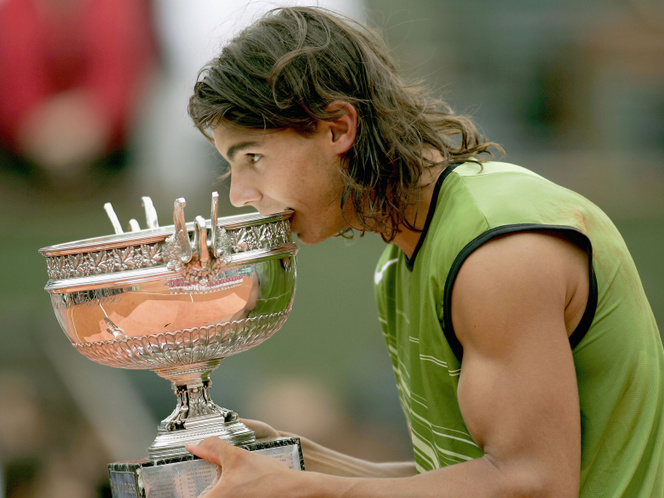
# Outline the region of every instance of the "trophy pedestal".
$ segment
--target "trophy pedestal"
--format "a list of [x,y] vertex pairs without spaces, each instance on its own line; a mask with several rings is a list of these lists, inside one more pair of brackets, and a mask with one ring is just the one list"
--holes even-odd
[[[145,459],[127,462],[116,462],[108,465],[112,494],[113,498],[196,498],[205,492],[218,480],[220,470],[218,466],[191,455],[186,455],[157,461]],[[278,459],[294,470],[305,470],[299,438],[269,438],[238,446],[250,451],[255,451]]]

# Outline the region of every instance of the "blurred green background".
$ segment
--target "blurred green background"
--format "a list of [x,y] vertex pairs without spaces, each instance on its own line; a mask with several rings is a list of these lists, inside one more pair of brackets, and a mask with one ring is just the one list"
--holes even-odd
[[[407,79],[423,79],[459,113],[472,115],[487,136],[505,147],[507,161],[524,165],[592,199],[614,219],[631,250],[661,330],[664,320],[664,171],[664,9],[659,1],[576,0],[426,1],[367,0],[354,6],[368,22],[381,30]],[[220,166],[214,150],[199,136],[193,140],[191,159],[162,170],[157,160],[180,139],[173,122],[161,118],[175,64],[162,54],[137,116],[128,148],[131,161],[122,172],[95,171],[67,181],[0,168],[0,258],[2,262],[0,356],[0,457],[7,496],[97,496],[104,493],[105,462],[142,457],[155,434],[156,425],[176,404],[167,382],[148,371],[123,371],[97,365],[76,353],[60,330],[43,287],[48,279],[39,247],[110,233],[112,228],[101,206],[110,200],[122,222],[141,217],[141,195],[152,195],[162,224],[169,224],[175,197],[186,197],[188,221],[199,214],[208,217],[210,191],[217,189],[224,198],[229,188],[216,180]],[[387,460],[410,457],[407,429],[398,402],[389,360],[375,315],[372,288],[374,264],[384,245],[379,237],[369,235],[356,241],[330,240],[314,247],[301,247],[298,256],[298,283],[293,313],[282,329],[262,346],[224,361],[213,375],[213,400],[245,417],[260,419],[361,457]],[[183,128],[190,128],[183,111],[187,100],[167,101],[180,110]],[[226,202],[219,216],[237,214]],[[174,130],[164,141],[164,129]],[[153,2],[156,17],[161,4]]]

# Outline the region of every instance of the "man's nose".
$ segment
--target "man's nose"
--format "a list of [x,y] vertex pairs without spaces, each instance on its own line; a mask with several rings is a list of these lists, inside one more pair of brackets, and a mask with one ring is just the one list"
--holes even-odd
[[255,203],[261,200],[262,196],[260,190],[248,182],[246,178],[241,178],[240,175],[231,175],[231,183],[229,197],[231,204],[236,207],[242,207],[252,205],[255,207]]

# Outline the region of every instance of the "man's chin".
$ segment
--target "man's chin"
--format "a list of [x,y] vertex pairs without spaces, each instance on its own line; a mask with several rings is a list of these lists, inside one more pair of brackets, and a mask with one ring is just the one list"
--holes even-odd
[[294,232],[294,235],[296,235],[298,242],[303,245],[313,245],[317,244],[321,242],[326,239],[319,237],[312,237],[311,234]]
[[313,245],[319,242],[320,241],[311,241],[305,236],[303,237],[296,233],[295,235],[296,235],[298,243],[302,245]]

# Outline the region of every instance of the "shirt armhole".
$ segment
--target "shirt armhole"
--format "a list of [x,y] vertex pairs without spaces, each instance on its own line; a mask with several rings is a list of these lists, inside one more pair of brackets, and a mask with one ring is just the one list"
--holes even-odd
[[559,232],[569,240],[584,250],[588,256],[589,292],[588,302],[580,323],[569,337],[570,346],[573,350],[587,333],[594,318],[597,306],[598,292],[597,281],[592,261],[592,244],[586,235],[576,228],[569,226],[530,224],[516,224],[493,228],[475,238],[462,249],[452,264],[445,283],[443,299],[443,317],[442,326],[445,337],[456,358],[461,362],[463,354],[463,349],[454,331],[451,316],[451,299],[452,289],[460,268],[469,255],[482,245],[496,237],[520,232],[551,231]]

